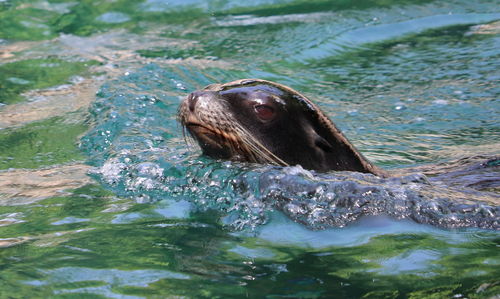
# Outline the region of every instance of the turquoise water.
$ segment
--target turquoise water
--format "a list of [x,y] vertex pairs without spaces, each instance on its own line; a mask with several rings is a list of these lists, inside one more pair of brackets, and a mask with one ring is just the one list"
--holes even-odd
[[[250,297],[255,298],[487,298],[499,296],[498,163],[494,161],[477,169],[472,166],[500,154],[499,60],[499,4],[489,1],[285,1],[150,1],[0,1],[0,298],[158,298],[173,297],[200,298]],[[283,168],[213,160],[202,156],[193,142],[186,144],[176,117],[179,102],[191,91],[214,82],[224,82],[246,77],[256,77],[284,83],[312,98],[372,162],[399,175],[386,181],[367,175],[348,173],[314,174],[296,167]],[[444,175],[432,176],[428,170],[448,168]],[[427,169],[428,176],[413,174]]]

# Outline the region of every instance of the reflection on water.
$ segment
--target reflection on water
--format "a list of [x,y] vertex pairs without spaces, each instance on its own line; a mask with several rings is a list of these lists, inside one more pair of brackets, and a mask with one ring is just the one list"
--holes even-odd
[[61,194],[62,190],[77,188],[90,183],[91,179],[86,174],[90,168],[86,165],[68,165],[45,169],[35,170],[14,170],[6,172],[0,172],[0,205],[15,205],[26,204]]
[[162,270],[137,270],[127,271],[112,269],[92,269],[80,267],[68,267],[46,271],[47,280],[39,281],[25,281],[26,285],[41,286],[54,283],[78,284],[79,282],[96,281],[106,284],[102,286],[94,286],[68,289],[64,290],[56,291],[55,294],[62,294],[75,293],[79,294],[86,293],[101,295],[112,298],[142,298],[135,296],[127,296],[119,295],[113,292],[113,288],[134,287],[140,287],[144,288],[157,281],[163,279],[189,279],[189,276]]
[[[498,171],[499,115],[498,10],[490,1],[356,1],[226,1],[51,1],[0,1],[0,219],[0,291],[6,297],[102,296],[108,298],[194,297],[246,297],[377,298],[488,298],[500,295],[498,280],[498,232],[474,227],[498,228]],[[280,168],[212,160],[200,156],[195,144],[187,148],[175,118],[179,101],[190,91],[214,82],[225,82],[244,77],[257,77],[287,84],[314,99],[363,153],[379,165],[399,175],[386,181],[367,175],[348,173],[313,174],[296,167]],[[441,226],[470,228],[446,229]]]

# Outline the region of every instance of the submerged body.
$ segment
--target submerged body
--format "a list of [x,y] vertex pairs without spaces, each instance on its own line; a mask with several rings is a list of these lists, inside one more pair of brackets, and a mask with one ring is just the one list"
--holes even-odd
[[186,97],[179,109],[179,121],[198,142],[204,154],[216,158],[282,165],[300,165],[307,169],[322,171],[336,170],[341,171],[354,171],[386,176],[385,172],[374,165],[364,158],[324,113],[310,100],[293,89],[274,82],[257,79],[244,79],[222,84],[212,84],[199,91],[195,91]]

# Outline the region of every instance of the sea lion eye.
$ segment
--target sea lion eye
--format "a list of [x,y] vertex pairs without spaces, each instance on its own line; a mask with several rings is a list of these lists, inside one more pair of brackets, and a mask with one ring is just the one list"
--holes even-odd
[[259,105],[255,105],[254,107],[254,110],[257,116],[262,120],[267,121],[273,119],[275,115],[275,112],[273,108],[267,105],[261,105],[263,104]]

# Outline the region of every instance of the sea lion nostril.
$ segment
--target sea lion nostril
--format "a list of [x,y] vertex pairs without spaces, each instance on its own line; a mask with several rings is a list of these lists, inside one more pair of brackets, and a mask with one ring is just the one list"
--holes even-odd
[[199,96],[197,93],[198,92],[194,92],[190,94],[189,94],[187,98],[189,109],[192,113],[194,111],[196,103],[197,103]]

